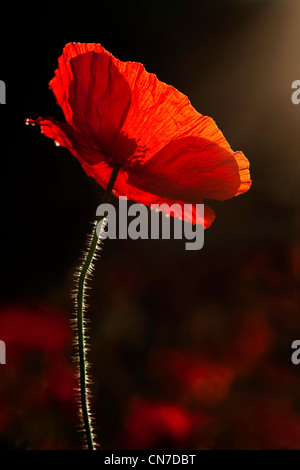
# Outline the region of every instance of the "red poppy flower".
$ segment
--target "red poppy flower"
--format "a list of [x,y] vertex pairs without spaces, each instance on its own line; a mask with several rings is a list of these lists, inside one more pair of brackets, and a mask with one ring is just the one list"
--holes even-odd
[[3,450],[1,436],[5,436],[9,439],[23,440],[29,443],[31,449],[61,449],[70,447],[72,443],[68,435],[70,426],[77,424],[75,410],[76,404],[74,389],[77,385],[75,378],[75,366],[69,358],[69,354],[72,346],[72,336],[69,324],[69,318],[65,313],[44,304],[36,303],[20,303],[8,303],[0,307],[0,329],[1,339],[5,342],[7,354],[6,360],[7,365],[1,367],[0,398],[0,449]]
[[[187,97],[172,87],[158,80],[154,74],[146,72],[142,64],[131,62],[122,62],[114,57],[99,44],[70,43],[65,46],[54,77],[49,84],[66,118],[66,123],[58,122],[50,117],[26,121],[32,124],[39,124],[43,133],[68,149],[78,159],[86,173],[94,178],[102,187],[106,187],[115,164],[121,165],[114,187],[115,196],[124,196],[143,204],[179,203],[200,204],[205,199],[224,200],[246,192],[251,184],[248,161],[242,152],[233,152],[213,120],[198,113],[192,106]],[[208,227],[214,218],[214,212],[206,206],[204,226]],[[194,209],[187,219],[195,223],[204,223]]]
[[160,373],[161,381],[166,380],[168,385],[172,383],[172,390],[178,390],[186,399],[190,399],[195,403],[206,405],[215,405],[226,399],[239,372],[237,367],[230,363],[217,363],[213,360],[201,355],[190,354],[171,349],[163,351],[160,350],[154,351],[151,365],[156,376]]
[[26,351],[38,350],[43,351],[48,354],[57,354],[66,349],[71,345],[71,335],[68,323],[63,316],[59,313],[42,306],[34,307],[28,307],[21,304],[8,304],[7,306],[0,309],[0,324],[1,338],[5,343],[10,351]]
[[166,445],[170,448],[185,448],[195,432],[201,430],[209,423],[209,419],[202,412],[192,413],[186,410],[177,404],[166,402],[152,402],[135,396],[131,404],[127,421],[125,425],[125,448],[130,449],[154,449],[161,448]]

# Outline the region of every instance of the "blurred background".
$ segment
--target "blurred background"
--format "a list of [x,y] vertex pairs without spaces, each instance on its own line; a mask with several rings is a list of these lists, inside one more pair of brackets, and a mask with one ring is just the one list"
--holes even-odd
[[300,337],[300,218],[300,140],[299,136],[300,108],[291,102],[293,80],[300,80],[300,4],[299,0],[138,1],[116,2],[88,1],[81,5],[59,2],[1,5],[1,21],[9,26],[0,31],[0,79],[7,83],[7,104],[0,107],[1,158],[1,218],[0,339],[7,343],[7,364],[0,367],[0,449],[78,449],[81,445],[74,394],[73,333],[71,329],[73,275],[103,192],[83,171],[75,158],[65,149],[55,147],[52,141],[24,124],[24,119],[50,115],[59,120],[64,119],[48,87],[64,44],[71,41],[100,43],[119,59],[143,62],[146,69],[187,95],[198,112],[213,117],[234,150],[243,150],[250,161],[253,185],[249,193],[225,202],[207,201],[216,213],[216,220],[206,232],[202,251],[185,251],[183,240],[108,240],[96,268],[89,304],[93,402],[99,439],[104,449],[300,449],[300,367],[291,363],[291,343]]

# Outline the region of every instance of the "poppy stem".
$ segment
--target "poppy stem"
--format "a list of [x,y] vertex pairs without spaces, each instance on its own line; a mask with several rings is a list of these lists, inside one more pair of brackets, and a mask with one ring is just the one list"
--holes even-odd
[[[90,382],[88,375],[88,370],[89,366],[87,358],[87,349],[86,347],[87,337],[85,329],[86,320],[85,316],[86,310],[85,300],[86,296],[85,292],[86,288],[87,280],[91,278],[93,267],[93,263],[97,250],[101,244],[101,240],[98,236],[96,228],[101,221],[105,221],[102,216],[97,219],[88,245],[88,249],[84,256],[84,260],[78,271],[78,282],[76,288],[75,300],[77,336],[78,340],[78,348],[77,359],[79,370],[80,400],[80,415],[86,440],[88,450],[95,450],[96,447],[95,442],[90,405],[90,395],[88,385]],[[120,166],[116,165],[113,169],[104,195],[103,203],[108,203],[111,197],[113,188]]]

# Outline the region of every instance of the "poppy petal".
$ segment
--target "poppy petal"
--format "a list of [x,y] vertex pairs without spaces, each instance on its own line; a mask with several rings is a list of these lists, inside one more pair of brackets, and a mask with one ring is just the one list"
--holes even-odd
[[[187,206],[186,203],[181,200],[165,197],[152,192],[147,192],[147,190],[140,189],[135,185],[131,184],[131,180],[126,169],[121,168],[114,187],[114,192],[117,197],[120,197],[126,195],[129,199],[148,206],[157,205],[162,206],[158,208],[167,214],[180,218],[184,218],[184,222],[189,222],[195,224],[200,224],[204,226],[204,228],[208,228],[215,219],[214,211],[208,206],[204,205],[204,218],[201,210],[198,210],[194,202]],[[199,200],[197,204],[203,204],[203,201]]]
[[50,117],[45,118],[41,117],[35,120],[29,119],[25,122],[32,125],[40,125],[42,134],[54,140],[55,144],[66,148],[77,158],[87,175],[95,178],[102,187],[106,188],[111,174],[112,168],[108,163],[105,155],[101,151],[100,149],[92,145],[87,139],[83,137],[69,124],[59,122]]
[[[33,125],[37,124],[41,126],[41,132],[46,136],[54,140],[58,144],[68,149],[79,161],[87,175],[93,177],[102,187],[106,188],[112,171],[112,166],[107,163],[106,156],[100,152],[98,148],[92,146],[77,132],[69,124],[57,122],[50,117],[48,118],[39,118],[35,120],[30,119],[26,122]],[[195,204],[191,207],[184,207],[184,202],[177,199],[172,199],[141,189],[136,185],[131,184],[131,179],[129,175],[129,170],[125,168],[120,168],[114,187],[114,194],[118,197],[126,196],[130,199],[142,204],[150,206],[155,204],[161,206],[161,210],[169,215],[181,218],[184,214],[184,221],[196,224],[202,224],[206,228],[210,226],[215,217],[213,210],[205,205],[204,210],[204,221],[201,211],[197,211]],[[197,204],[203,204],[200,199]]]
[[[104,150],[105,154],[111,159],[120,163],[134,152],[136,147],[134,138],[130,141],[121,133],[121,129],[124,122],[131,103],[131,91],[127,82],[114,64],[109,54],[105,53],[100,53],[90,52],[74,58],[70,61],[73,77],[69,89],[69,101],[73,114],[73,127],[79,131],[82,135],[89,138],[95,145]],[[118,139],[121,139],[121,145],[118,145]],[[116,146],[119,146],[118,151],[116,151]]]
[[249,170],[249,163],[242,152],[233,153],[231,149],[225,148],[205,138],[190,136],[174,140],[144,164],[140,166],[140,171],[130,171],[130,183],[140,188],[172,199],[177,198],[186,202],[198,202],[204,198],[220,200],[231,198],[248,190],[251,184]]
[[69,43],[64,47],[62,55],[58,58],[58,67],[55,71],[55,75],[49,83],[49,86],[56,98],[58,105],[62,108],[67,122],[72,123],[72,110],[69,104],[69,87],[73,77],[70,63],[71,59],[85,53],[92,51],[98,52],[100,53],[104,51],[108,53],[100,44],[76,43]]

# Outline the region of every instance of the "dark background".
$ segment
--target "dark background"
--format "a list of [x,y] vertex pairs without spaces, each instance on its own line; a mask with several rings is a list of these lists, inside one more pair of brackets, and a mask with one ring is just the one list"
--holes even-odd
[[[23,119],[49,115],[59,120],[64,118],[48,87],[64,45],[70,41],[100,43],[118,59],[142,62],[147,70],[187,95],[198,112],[214,118],[234,150],[243,150],[250,162],[253,185],[249,193],[225,202],[208,201],[216,213],[216,220],[206,232],[204,248],[197,252],[184,251],[184,241],[107,241],[94,278],[90,304],[93,393],[100,439],[104,448],[300,448],[299,371],[291,362],[291,342],[300,337],[299,308],[299,250],[300,108],[291,103],[291,83],[300,78],[300,3],[292,0],[278,1],[215,0],[208,1],[119,2],[88,1],[83,4],[55,2],[2,5],[1,22],[7,26],[1,29],[0,79],[6,82],[8,104],[0,107],[1,157],[1,231],[0,338],[7,342],[7,366],[1,366],[0,433],[3,437],[3,446],[37,448],[75,448],[79,447],[72,393],[58,393],[47,375],[55,362],[63,361],[56,387],[69,390],[73,382],[63,367],[70,367],[71,339],[67,337],[54,358],[37,338],[47,334],[53,311],[57,312],[64,328],[68,328],[73,307],[70,297],[75,269],[103,190],[84,173],[76,159],[63,148],[57,148],[35,128],[25,127]],[[14,333],[6,340],[9,318],[19,318],[13,327],[32,340],[15,339]],[[32,313],[50,320],[37,328]]]

